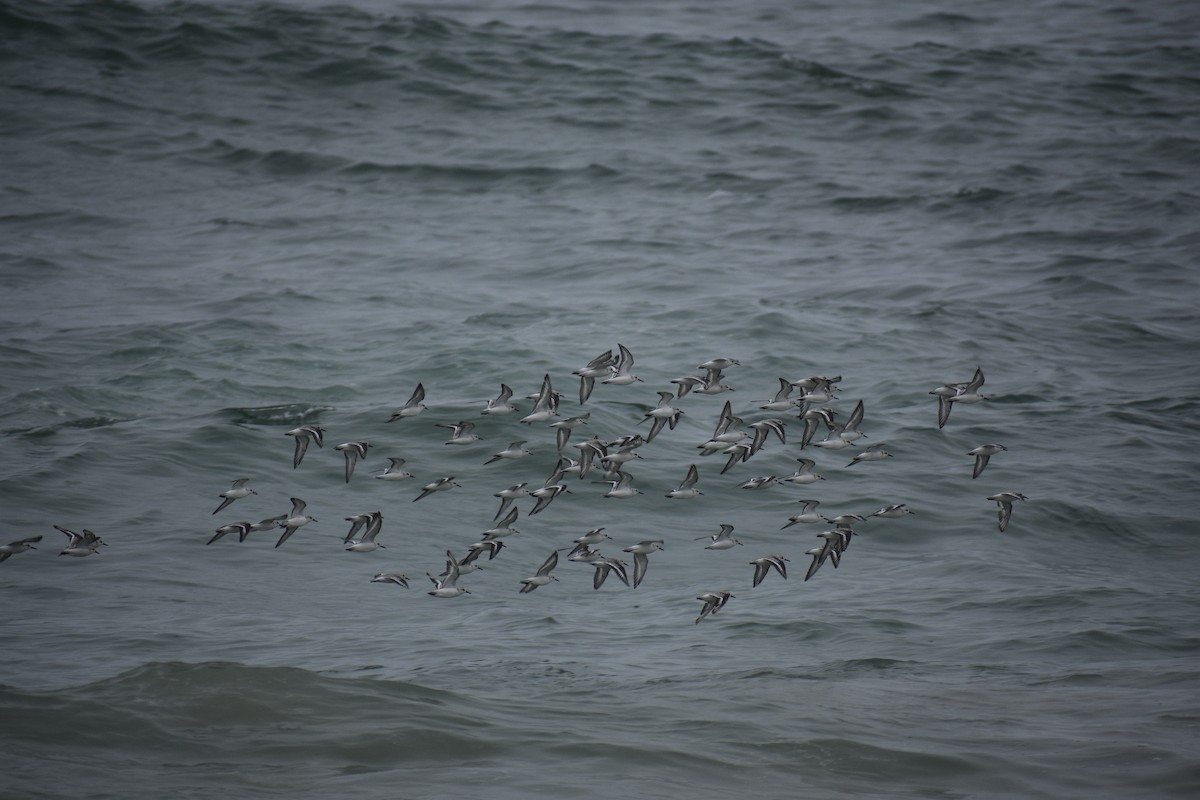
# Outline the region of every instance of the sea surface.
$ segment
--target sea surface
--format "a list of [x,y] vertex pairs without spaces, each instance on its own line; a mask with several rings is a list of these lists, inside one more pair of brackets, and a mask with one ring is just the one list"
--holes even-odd
[[[0,542],[44,538],[0,563],[0,794],[5,798],[835,798],[1194,798],[1200,795],[1200,224],[1200,10],[1179,2],[645,2],[470,0],[446,3],[0,2]],[[503,551],[458,582],[469,594],[432,598],[430,581],[492,526],[501,488],[545,483],[560,457],[549,423],[520,424],[548,375],[563,419],[590,412],[561,453],[578,459],[580,442],[651,431],[644,415],[706,360],[737,359],[720,377],[733,391],[669,398],[683,414],[625,465],[641,495],[613,499],[595,467],[536,516],[525,497]],[[781,384],[838,375],[837,420],[864,401],[863,438],[839,450],[802,444],[799,410],[762,410]],[[561,555],[548,586],[518,592],[548,556],[592,528],[606,529],[605,556],[644,540],[663,540],[637,589]],[[700,453],[727,402],[743,426],[778,417],[787,431],[743,463]],[[786,524],[810,498],[828,515],[863,514],[842,560],[804,579],[825,524]],[[582,406],[575,369],[621,344],[634,355],[632,385],[598,384]],[[279,530],[211,540],[218,526],[288,513],[295,496],[315,519],[278,548]],[[940,430],[934,388],[968,381],[980,367],[989,401],[956,405]],[[346,517],[380,510],[382,550],[345,553]],[[747,478],[790,474],[808,457],[822,481],[742,489]],[[102,536],[96,555],[71,558],[55,525]],[[307,423],[327,430],[294,469],[292,429]],[[790,568],[752,587],[752,559],[776,553]],[[424,414],[388,422],[420,383],[426,391]],[[338,443],[370,442],[349,483]],[[990,494],[1023,492],[1003,532]],[[702,497],[666,499],[695,463]],[[505,383],[520,413],[480,414]],[[977,479],[968,449],[1004,444]],[[475,444],[444,445],[459,420],[475,422]],[[720,611],[697,621],[706,591],[734,595]],[[375,480],[391,458],[405,458],[410,480]],[[450,475],[461,485],[414,502],[424,483]],[[213,513],[239,477],[257,492]],[[516,440],[533,452],[523,459],[483,463]],[[705,549],[723,523],[742,545]],[[901,502],[913,513],[892,520],[869,515]],[[392,570],[406,574],[410,588],[370,580]],[[891,456],[850,464],[870,444]]]

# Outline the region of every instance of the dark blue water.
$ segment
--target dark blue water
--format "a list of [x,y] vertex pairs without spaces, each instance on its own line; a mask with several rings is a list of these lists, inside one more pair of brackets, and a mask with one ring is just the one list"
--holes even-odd
[[[1200,423],[1198,14],[1179,4],[649,4],[480,2],[453,4],[0,3],[0,544],[42,534],[36,549],[0,561],[0,729],[6,797],[641,797],[1193,797],[1200,788],[1195,494]],[[545,375],[562,395],[560,417],[592,412],[568,444],[641,432],[658,393],[714,356],[738,359],[722,376],[734,391],[672,400],[683,413],[627,466],[641,495],[610,499],[593,472],[536,516],[526,498],[502,553],[459,581],[470,595],[430,598],[428,579],[493,525],[497,491],[521,481],[540,487],[560,456],[547,423],[520,425]],[[866,438],[841,451],[801,446],[798,413],[763,411],[780,379],[842,375],[834,409],[843,420],[862,399]],[[639,588],[592,586],[592,567],[560,559],[550,586],[517,592],[550,552],[601,526],[606,556],[645,539],[663,539]],[[913,515],[861,522],[841,564],[803,580],[821,525],[782,526],[811,497],[832,517],[905,502]],[[724,473],[725,455],[699,456],[726,400],[745,423],[782,417],[788,436]],[[620,342],[635,354],[635,385],[599,385],[581,408],[574,370]],[[286,513],[297,496],[316,519],[277,549],[273,530],[206,543],[218,525]],[[990,401],[956,407],[940,431],[932,388],[969,378],[982,366]],[[346,516],[381,510],[383,550],[343,553]],[[791,474],[799,457],[813,458],[822,482],[740,489],[749,477]],[[57,555],[67,541],[52,525],[97,531],[108,544],[86,559]],[[328,437],[293,470],[291,428],[320,423]],[[753,557],[787,556],[790,573],[751,587]],[[967,451],[990,441],[1006,445],[977,480]],[[445,424],[473,420],[481,442],[447,447]],[[371,442],[348,484],[337,443]],[[222,491],[243,476],[257,492],[214,515]],[[1003,533],[989,494],[1023,492]],[[504,382],[522,413],[481,416]],[[666,500],[694,462],[703,497]],[[420,381],[429,410],[388,423]],[[694,625],[705,591],[735,595],[721,611]],[[413,502],[425,482],[453,474],[462,487]],[[374,481],[391,456],[404,458],[413,480]],[[724,552],[704,549],[722,523],[744,544]],[[533,455],[484,466],[490,455],[521,439]],[[848,466],[868,444],[882,444],[892,457]],[[411,588],[369,582],[391,570],[407,574]]]

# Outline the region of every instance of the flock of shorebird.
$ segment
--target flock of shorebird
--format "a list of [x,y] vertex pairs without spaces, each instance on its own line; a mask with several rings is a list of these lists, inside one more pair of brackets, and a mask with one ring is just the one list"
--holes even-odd
[[[674,430],[684,412],[672,404],[689,394],[718,395],[733,389],[724,380],[724,371],[740,365],[736,359],[716,358],[697,365],[695,373],[670,380],[675,389],[658,392],[658,402],[642,415],[649,431],[604,440],[595,435],[572,446],[578,457],[565,454],[574,430],[588,422],[590,411],[564,418],[560,413],[561,398],[547,373],[520,422],[531,425],[544,423],[554,431],[559,458],[552,472],[539,487],[522,482],[494,494],[500,502],[492,524],[460,557],[448,549],[441,574],[426,573],[434,587],[427,594],[445,599],[469,593],[459,580],[500,554],[520,514],[515,501],[533,498],[527,517],[541,513],[557,498],[571,491],[568,476],[583,479],[591,473],[603,476],[592,483],[609,486],[605,498],[629,498],[643,493],[634,486],[628,463],[643,457],[638,451],[667,429]],[[797,449],[813,446],[823,451],[857,449],[846,467],[891,458],[882,443],[858,449],[865,409],[861,399],[842,422],[833,408],[841,376],[780,379],[777,393],[757,407],[773,415],[746,425],[726,401],[710,438],[695,446],[701,456],[725,455],[721,476],[756,455],[773,438],[785,446],[788,423],[781,415],[791,413],[802,427]],[[620,550],[632,559],[632,574],[622,557],[604,555],[596,548],[611,538],[604,528],[594,528],[551,552],[532,575],[520,581],[519,593],[527,593],[558,580],[553,573],[563,551],[569,561],[594,566],[593,588],[599,590],[611,574],[631,589],[644,581],[652,554],[664,548],[663,539],[639,541]],[[870,518],[895,519],[914,513],[904,503],[883,507],[867,516],[849,513],[830,518],[818,511],[819,500],[801,499],[802,509],[783,525],[820,524],[833,526],[815,535],[822,543],[804,553],[811,558],[804,579],[809,581],[827,561],[838,567],[855,533],[853,526]],[[643,382],[634,372],[634,355],[622,344],[616,355],[609,349],[572,373],[579,378],[579,406],[587,404],[597,383],[622,386]],[[292,497],[292,511],[256,522],[240,521],[219,526],[207,545],[233,534],[243,543],[255,531],[279,531],[278,548],[314,519],[301,498]],[[937,397],[937,427],[945,427],[954,406],[986,400],[983,370],[978,368],[970,381],[946,384],[929,392]],[[369,552],[381,548],[382,512],[374,511],[344,518],[352,525],[341,541],[348,552]],[[805,487],[823,479],[813,459],[801,456],[792,475],[752,477],[738,484],[742,489],[755,490],[782,483]],[[299,468],[311,444],[324,448],[325,428],[307,423],[285,433],[294,439],[293,468]],[[68,540],[60,554],[84,558],[106,543],[89,529],[79,533],[54,525]],[[751,587],[758,587],[773,571],[786,580],[789,559],[777,553],[751,559]],[[354,440],[335,445],[345,458],[344,480],[349,482],[372,445],[366,440]],[[473,422],[437,423],[451,432],[444,444],[463,448],[480,442]],[[510,387],[502,383],[500,393],[480,410],[482,416],[520,414]],[[692,463],[678,487],[666,493],[667,499],[684,500],[700,497],[698,464]],[[1014,503],[1028,499],[1020,492],[1004,491],[986,498],[997,504],[999,530],[1008,528]],[[415,417],[426,411],[424,385],[419,383],[409,400],[389,417],[388,423]],[[734,526],[722,523],[716,533],[699,537],[709,550],[728,550],[743,544],[733,536]],[[214,516],[238,500],[258,493],[241,477],[222,493]],[[988,442],[965,453],[975,459],[971,478],[978,478],[1003,445]],[[722,589],[698,596],[703,606],[696,623],[722,609],[734,595]],[[484,461],[484,466],[529,456],[525,440],[516,440]],[[443,476],[424,484],[412,502],[460,487],[454,476]],[[403,458],[393,457],[375,479],[389,481],[413,480]],[[34,536],[0,546],[0,562],[34,547],[44,537]],[[377,573],[371,581],[409,586],[405,573]]]

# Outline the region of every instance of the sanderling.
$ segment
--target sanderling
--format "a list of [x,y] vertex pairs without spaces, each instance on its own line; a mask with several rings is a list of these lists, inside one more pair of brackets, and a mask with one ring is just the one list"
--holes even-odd
[[504,459],[510,460],[519,458],[532,454],[525,446],[527,440],[521,440],[510,443],[507,448],[494,454],[491,458],[484,462],[484,465],[488,465]]
[[[594,435],[592,438],[583,442],[576,443],[575,447],[580,451],[579,468],[578,475],[582,479],[590,469],[594,460],[607,456],[607,444]],[[560,465],[558,472],[563,471]]]
[[84,557],[97,552],[98,547],[105,544],[95,533],[87,529],[82,529],[82,533],[77,533],[56,525],[52,526],[68,537],[67,547],[58,554],[76,557]]
[[424,401],[426,394],[422,383],[419,382],[409,399],[402,408],[392,414],[387,421],[392,422],[398,419],[410,417],[418,415],[427,409]]
[[983,385],[985,381],[984,375],[981,367],[977,367],[972,379],[953,395],[950,396],[950,401],[954,403],[972,403],[989,399],[987,395],[980,394],[979,390]]
[[309,523],[319,521],[305,513],[306,503],[299,498],[292,497],[291,501],[293,505],[291,512],[286,518],[277,522],[278,526],[285,530],[275,545],[276,549],[289,539],[297,529]]
[[847,466],[852,466],[857,463],[861,462],[881,460],[893,455],[883,449],[884,444],[880,443],[869,447],[855,456]]
[[305,425],[286,432],[285,435],[295,437],[295,450],[293,460],[293,467],[297,468],[301,462],[309,444],[310,440],[316,443],[318,447],[323,447],[323,441],[324,429],[317,425]]
[[714,614],[722,608],[734,595],[727,591],[716,591],[714,592],[708,592],[696,598],[704,602],[704,605],[699,615],[694,622],[698,623],[708,615]]
[[580,384],[579,399],[580,405],[584,405],[593,391],[595,379],[610,374],[610,367],[615,359],[611,349],[594,358],[584,367],[574,370],[572,374],[579,376],[581,380]]
[[972,475],[973,479],[978,477],[986,467],[991,456],[1007,449],[1006,447],[1000,444],[991,443],[993,444],[985,444],[968,451],[966,455],[974,456],[975,460]]
[[564,484],[560,483],[554,483],[532,491],[528,494],[536,498],[536,504],[527,514],[531,515],[539,513],[543,510],[556,498],[561,494],[570,492],[569,488]]
[[734,388],[722,382],[722,370],[718,368],[708,368],[702,382],[698,385],[693,387],[693,391],[699,394],[713,395],[728,391],[733,391]]
[[343,544],[347,544],[353,540],[358,530],[368,523],[372,522],[376,514],[380,514],[382,512],[369,512],[351,516],[344,519],[352,523],[351,528],[343,538]]
[[956,395],[965,384],[946,384],[928,392],[937,396],[938,408],[937,414],[938,418],[938,428],[942,429],[948,420],[951,409],[950,397]]
[[557,463],[556,469],[564,475],[572,475],[576,477],[580,477],[583,468],[580,460],[574,459],[562,455]]
[[778,477],[773,476],[759,476],[753,477],[740,484],[740,488],[747,489],[761,489],[778,483]]
[[596,570],[593,579],[593,587],[596,591],[603,585],[609,574],[613,573],[628,587],[630,583],[625,562],[613,557],[602,557],[592,562]]
[[1028,500],[1026,496],[1018,492],[1009,491],[1005,491],[988,497],[988,500],[995,501],[998,505],[998,523],[1000,531],[1005,531],[1010,521],[1014,502]]
[[612,539],[605,531],[605,528],[596,528],[588,531],[575,539],[571,541],[576,544],[596,544],[606,539]]
[[836,528],[816,534],[819,537],[825,539],[830,545],[832,551],[828,554],[833,563],[835,570],[839,565],[841,556],[847,548],[850,539],[854,533],[851,529],[843,527],[836,527]]
[[480,413],[484,415],[502,415],[511,413],[518,410],[510,401],[513,394],[513,390],[502,382],[500,392],[496,398],[488,400],[486,406]]
[[817,534],[818,537],[824,539],[824,543],[819,547],[805,552],[815,557],[806,574],[805,581],[809,579],[826,560],[830,561],[836,570],[840,564],[841,556],[845,549],[851,532],[842,528],[835,529]]
[[[805,409],[818,404],[829,402],[837,399],[833,379],[821,378],[817,384],[803,393],[797,400],[797,405]],[[794,382],[794,385],[803,387],[803,382]]]
[[806,555],[812,555],[812,560],[803,581],[807,581],[812,577],[828,558],[832,558],[836,561],[840,556],[831,539],[827,538],[823,545],[806,551]]
[[427,593],[432,596],[445,598],[452,597],[457,597],[470,591],[457,585],[460,572],[456,565],[452,565],[446,575],[436,578],[427,572],[427,575],[436,587]]
[[754,559],[749,563],[755,567],[752,583],[752,587],[757,587],[764,579],[772,567],[785,579],[787,578],[786,563],[788,559],[782,556],[776,555],[770,555]]
[[749,444],[743,443],[739,443],[728,446],[723,452],[728,454],[728,459],[720,474],[724,474],[736,464],[745,461],[749,458],[751,448]]
[[794,388],[791,382],[785,378],[779,377],[780,388],[771,401],[764,401],[764,404],[760,406],[761,409],[771,411],[787,411],[796,406],[796,400],[789,398]]
[[371,582],[391,583],[400,585],[407,589],[409,588],[408,580],[406,575],[396,572],[390,573],[380,573],[371,578]]
[[452,430],[452,437],[443,444],[450,445],[468,445],[480,440],[479,436],[472,431],[475,427],[475,423],[468,421],[461,421],[456,424],[443,424],[439,423],[435,426]]
[[663,540],[647,540],[622,549],[626,552],[633,554],[634,563],[633,588],[637,588],[643,579],[648,567],[648,554],[663,548]]
[[735,526],[728,524],[721,524],[718,532],[709,536],[696,537],[694,540],[708,539],[710,542],[705,549],[718,550],[730,549],[734,547],[743,544],[731,535]]
[[[738,429],[744,420],[732,414],[730,401],[726,401],[709,442],[731,444],[738,442],[749,435]],[[701,445],[702,449],[707,445]]]
[[815,376],[790,382],[796,387],[807,393],[820,389],[825,390],[832,390],[842,379],[841,375],[832,377],[820,376]]
[[375,540],[381,530],[383,518],[381,511],[367,513],[368,520],[366,528],[362,536],[356,539],[352,539],[352,533],[347,535],[344,541],[345,549],[352,552],[369,552],[385,546]]
[[411,502],[415,502],[437,492],[444,491],[457,487],[462,488],[456,481],[453,475],[436,479],[423,487],[421,493]]
[[873,513],[869,516],[884,518],[896,518],[915,513],[904,504],[897,504],[884,507]]
[[621,436],[608,441],[607,445],[609,449],[616,448],[622,451],[636,449],[647,443],[647,439],[639,434],[635,433]]
[[[465,575],[483,568],[482,565],[475,563],[482,552],[481,546],[485,543],[477,543],[469,548],[467,554],[461,559],[457,559],[452,550],[446,549],[446,561],[445,570],[437,577],[444,577],[457,570],[460,576]],[[502,542],[499,547],[503,547]]]
[[727,369],[733,366],[739,366],[740,362],[735,359],[724,357],[718,357],[709,360],[697,365],[697,369],[703,369],[707,370],[712,369],[722,370]]
[[602,455],[599,459],[606,471],[615,474],[621,471],[621,466],[631,460],[643,458],[640,454],[636,452],[637,445],[632,445],[619,448],[618,452]]
[[528,482],[522,482],[493,494],[493,496],[499,498],[501,502],[498,510],[493,519],[498,519],[517,498],[528,496],[530,492],[525,488]]
[[780,529],[785,529],[795,524],[806,524],[831,521],[815,510],[820,505],[820,501],[809,499],[797,501],[804,504],[801,513],[788,517],[788,523]]
[[669,380],[669,382],[677,385],[676,396],[677,399],[685,397],[688,394],[696,387],[704,384],[705,378],[701,376],[691,375],[687,375],[675,378]]
[[793,474],[779,479],[782,482],[787,482],[799,485],[806,485],[823,479],[823,477],[813,472],[816,463],[811,459],[805,458],[797,458],[796,460],[800,465],[799,469]]
[[602,383],[616,385],[627,385],[643,380],[632,373],[634,358],[630,350],[622,344],[617,344],[620,355],[616,363],[610,366],[611,375],[603,380]]
[[806,410],[799,417],[804,423],[804,428],[801,439],[801,445],[802,449],[810,444],[822,422],[826,425],[827,436],[832,434],[835,429],[834,412],[828,408],[820,407]]
[[447,559],[444,571],[437,577],[444,578],[456,571],[460,576],[469,574],[477,570],[482,570],[484,566],[475,562],[479,556],[479,551],[468,550],[468,553],[461,560],[456,558],[451,550],[446,550],[446,557]]
[[645,438],[646,443],[652,441],[668,423],[673,431],[683,411],[671,406],[670,402],[673,398],[673,393],[664,391],[657,392],[660,398],[656,407],[643,415],[643,422],[648,419],[652,420],[650,432]]
[[480,534],[484,542],[491,541],[507,536],[519,534],[519,530],[512,528],[512,524],[516,521],[519,515],[519,511],[516,507],[512,507],[508,513],[491,528],[485,531]]
[[685,477],[678,487],[666,494],[666,497],[676,499],[687,499],[694,498],[704,494],[695,488],[698,478],[697,464],[690,465]]
[[615,473],[618,479],[610,481],[593,481],[593,483],[605,483],[610,484],[611,488],[604,495],[604,497],[623,498],[628,498],[642,493],[632,485],[632,475],[619,470]]
[[550,575],[550,572],[554,569],[558,562],[558,553],[555,549],[546,559],[533,576],[520,580],[521,586],[520,593],[529,593],[540,586],[544,586],[553,581],[558,581],[557,577]]
[[[545,480],[543,484],[543,488],[549,487],[561,482],[564,475],[564,470],[569,464],[571,460],[561,456],[556,463],[550,475]],[[530,494],[534,493],[531,490]]]
[[586,563],[590,564],[604,557],[599,551],[593,550],[587,543],[579,543],[570,548],[559,548],[562,550],[569,550],[567,560],[578,563]]
[[838,433],[839,437],[848,442],[853,442],[866,435],[857,429],[863,420],[864,412],[864,402],[860,399],[845,423],[841,427]]
[[465,565],[471,565],[478,570],[479,566],[475,562],[482,556],[485,551],[488,555],[488,561],[493,560],[506,545],[502,540],[496,539],[492,540],[477,542],[469,546],[466,555],[457,563],[460,567],[460,573]]
[[557,396],[553,390],[548,372],[544,377],[538,393],[537,393],[531,413],[522,418],[520,422],[527,424],[538,422],[544,422],[558,415],[557,408]]
[[244,541],[246,537],[252,528],[252,524],[248,522],[239,522],[222,526],[215,530],[215,534],[205,544],[210,545],[230,533],[237,533],[239,538],[239,542]]
[[843,428],[840,424],[836,424],[828,430],[826,437],[822,440],[812,443],[816,446],[826,450],[839,450],[851,445],[847,439],[842,438],[840,434]]
[[239,542],[244,542],[250,532],[258,532],[278,529],[281,523],[290,516],[286,513],[273,517],[264,519],[256,523],[250,524],[244,532],[239,532]]
[[[990,399],[979,391],[985,381],[982,368],[978,367],[972,379],[964,385],[951,384],[935,389],[930,393],[938,395],[938,416],[939,428],[943,427],[948,419],[952,404],[967,403],[973,403]],[[951,394],[946,393],[949,388],[956,390]]]
[[19,540],[0,546],[0,562],[6,560],[13,555],[19,553],[32,549],[37,549],[34,544],[41,541],[43,536],[39,535]]
[[782,420],[775,418],[769,418],[752,423],[748,426],[755,431],[750,449],[751,456],[757,453],[765,443],[768,436],[773,432],[781,444],[786,444],[785,425]]
[[365,458],[370,445],[367,441],[353,441],[340,444],[335,447],[336,450],[342,451],[345,457],[345,482],[349,482],[354,471],[355,466],[359,458]]
[[837,528],[842,529],[849,530],[853,524],[858,523],[865,522],[866,518],[859,514],[853,513],[847,513],[825,520],[828,522],[834,524]]
[[249,479],[247,478],[241,478],[234,481],[230,489],[220,493],[219,497],[223,498],[222,503],[214,510],[213,515],[219,512],[236,500],[257,493],[254,489],[247,488],[245,485]]
[[402,469],[403,466],[406,462],[405,458],[393,457],[388,458],[389,464],[381,474],[374,476],[378,479],[393,481],[408,479],[414,477],[413,474]]
[[589,412],[552,423],[548,426],[556,430],[556,445],[558,450],[561,450],[568,442],[575,427],[586,423],[590,416],[590,411]]

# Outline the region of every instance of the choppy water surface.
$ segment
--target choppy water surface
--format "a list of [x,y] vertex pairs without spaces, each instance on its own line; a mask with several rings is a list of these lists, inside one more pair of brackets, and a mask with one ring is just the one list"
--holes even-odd
[[[428,797],[720,797],[1191,797],[1200,789],[1194,497],[1197,436],[1197,15],[1174,4],[740,4],[354,4],[0,3],[0,437],[3,542],[43,534],[39,547],[1,562],[0,742],[7,755],[6,797]],[[562,397],[560,416],[592,412],[569,443],[641,432],[659,392],[715,355],[739,359],[723,376],[734,391],[674,400],[684,413],[627,467],[641,496],[607,499],[593,472],[535,517],[526,499],[502,554],[462,580],[470,595],[429,598],[427,577],[492,526],[497,491],[523,480],[540,487],[557,460],[553,429],[518,423],[546,374]],[[798,414],[761,410],[784,379],[841,374],[839,416],[865,401],[864,440],[838,452],[801,446]],[[593,568],[561,558],[551,585],[517,593],[550,552],[597,526],[613,535],[605,554],[645,539],[664,539],[640,587],[592,586]],[[810,496],[831,516],[906,502],[912,516],[863,522],[841,564],[803,580],[821,525],[783,526]],[[725,455],[699,456],[726,400],[746,424],[780,415],[788,436],[723,474]],[[581,408],[573,370],[620,342],[634,352],[637,384],[600,386]],[[272,531],[206,545],[217,525],[285,513],[297,496],[317,519],[277,549]],[[930,390],[979,368],[991,401],[957,408],[940,431]],[[345,516],[381,510],[384,550],[344,553]],[[108,544],[94,557],[56,556],[67,541],[51,525],[97,531]],[[746,478],[789,473],[808,456],[824,481],[747,491]],[[293,470],[290,428],[320,423],[329,437]],[[1027,494],[1003,533],[987,496],[1005,489]],[[791,569],[752,588],[750,558],[779,553]],[[514,388],[521,415],[480,416],[503,382]],[[420,381],[429,391],[423,416],[387,423]],[[967,450],[990,441],[1007,446],[974,481]],[[219,493],[241,476],[258,492],[215,515]],[[450,448],[443,424],[474,420],[479,443]],[[349,484],[336,443],[371,442]],[[694,462],[703,497],[666,500]],[[706,591],[734,593],[720,612],[693,625]],[[424,482],[453,474],[462,487],[413,503]],[[412,481],[374,481],[390,457],[405,457]],[[744,544],[726,552],[703,547],[724,522]],[[520,461],[482,462],[517,439],[534,452]],[[847,466],[857,451],[877,442],[893,457]],[[408,574],[411,589],[368,581],[390,570]]]

